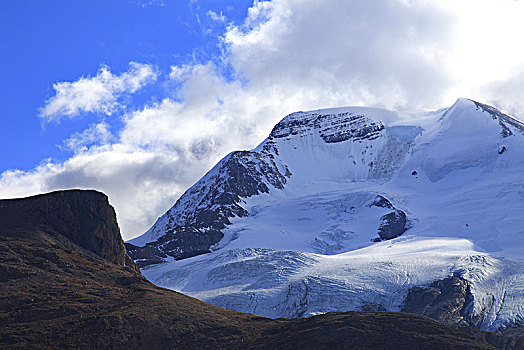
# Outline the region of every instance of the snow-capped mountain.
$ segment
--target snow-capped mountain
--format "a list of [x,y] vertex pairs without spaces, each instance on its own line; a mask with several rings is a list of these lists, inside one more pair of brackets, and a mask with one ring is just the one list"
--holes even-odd
[[[444,294],[442,287],[462,285],[460,300],[453,310],[453,319],[490,330],[524,322],[524,124],[492,107],[466,99],[459,99],[452,107],[431,113],[407,114],[378,109],[353,107],[293,113],[277,124],[268,138],[252,151],[230,153],[192,187],[143,235],[127,243],[128,254],[142,267],[143,274],[155,283],[224,307],[271,317],[300,317],[337,310],[416,310],[417,293]],[[432,303],[442,302],[436,295]]]

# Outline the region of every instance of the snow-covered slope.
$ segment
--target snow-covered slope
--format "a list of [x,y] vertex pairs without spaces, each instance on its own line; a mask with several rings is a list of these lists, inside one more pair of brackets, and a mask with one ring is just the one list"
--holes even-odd
[[358,310],[373,305],[392,311],[401,310],[410,289],[456,275],[467,281],[472,300],[463,311],[469,322],[484,329],[493,330],[524,321],[524,124],[494,108],[466,99],[459,99],[452,107],[435,112],[408,115],[384,110],[354,107],[294,113],[284,118],[255,150],[231,153],[183,195],[171,209],[147,232],[127,245],[130,254],[143,268],[142,273],[153,282],[228,308],[274,317],[298,317],[336,310]]

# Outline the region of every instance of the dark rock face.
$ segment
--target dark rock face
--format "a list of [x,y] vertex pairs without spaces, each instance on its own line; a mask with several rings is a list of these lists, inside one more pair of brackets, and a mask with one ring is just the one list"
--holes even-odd
[[167,254],[163,253],[157,246],[147,245],[143,247],[136,246],[130,243],[125,243],[127,254],[140,268],[153,264],[162,263],[167,256],[168,258]]
[[489,114],[493,119],[498,120],[501,127],[501,136],[505,138],[513,135],[511,128],[507,125],[510,125],[520,131],[520,132],[524,133],[524,124],[521,122],[505,114],[499,110],[494,107],[475,101],[471,100],[476,106],[477,110],[481,110]]
[[[305,319],[296,319],[289,323],[283,324],[275,335],[269,337],[263,334],[254,348],[267,349],[417,349],[447,350],[452,349],[473,349],[486,346],[478,344],[475,338],[477,330],[457,342],[454,333],[445,328],[428,330],[425,326],[430,319],[407,314],[398,314],[387,312],[353,312],[351,313],[330,313]],[[486,349],[517,349],[523,344],[513,338],[508,339],[496,334],[488,334],[485,339],[489,341]],[[465,333],[473,330],[456,327]],[[325,320],[330,320],[328,324],[324,324]]]
[[410,289],[402,307],[402,312],[417,314],[429,317],[445,323],[459,325],[473,325],[472,319],[469,317],[473,303],[473,297],[470,290],[469,282],[457,274],[453,276],[434,282],[427,287],[414,287]]
[[127,257],[125,248],[116,219],[115,211],[109,204],[107,196],[99,192],[93,191],[71,190],[69,191],[59,191],[22,199],[0,200],[0,214],[4,229],[14,228],[22,232],[32,232],[36,230],[40,230],[53,235],[62,235],[76,244],[96,254],[102,258],[118,265],[135,267],[134,263]]
[[384,124],[379,122],[375,122],[364,116],[347,112],[336,114],[322,114],[298,112],[290,115],[285,118],[274,127],[269,138],[286,138],[295,135],[303,135],[313,133],[319,133],[326,143],[333,143],[345,141],[351,139],[355,142],[365,139],[371,140],[377,138],[385,128]]
[[270,187],[282,190],[291,174],[286,167],[283,174],[274,160],[274,155],[277,151],[272,143],[268,143],[261,152],[242,151],[234,152],[225,160],[215,172],[211,171],[205,182],[201,181],[186,191],[170,210],[166,213],[169,221],[165,227],[165,234],[161,235],[157,241],[148,243],[143,248],[127,243],[128,255],[141,267],[162,262],[168,255],[177,259],[182,259],[209,252],[212,246],[220,241],[224,237],[222,230],[231,223],[230,218],[247,216],[248,212],[241,206],[242,199],[270,191]]
[[406,216],[404,212],[400,210],[396,210],[381,217],[381,221],[380,225],[378,229],[378,234],[382,240],[387,240],[399,237],[401,235],[407,230],[407,220]]
[[388,311],[381,305],[376,303],[368,303],[364,305],[363,305],[361,309],[362,311],[371,312],[384,312]]
[[369,206],[371,207],[373,206],[390,209],[392,210],[395,209],[389,200],[384,197],[381,195],[377,195],[373,201]]
[[383,240],[388,240],[396,238],[403,234],[409,227],[409,223],[407,219],[406,214],[401,210],[395,208],[391,203],[391,202],[381,195],[377,195],[375,199],[369,206],[373,206],[385,208],[393,210],[391,212],[381,217],[381,221],[378,230],[379,238],[373,240],[377,242]]
[[524,326],[520,325],[514,325],[516,326],[511,326],[501,330],[500,333],[506,336],[524,338]]

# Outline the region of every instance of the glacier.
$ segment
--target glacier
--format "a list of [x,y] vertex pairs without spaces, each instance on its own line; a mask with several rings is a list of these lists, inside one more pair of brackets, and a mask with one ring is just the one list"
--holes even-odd
[[[524,322],[524,123],[491,107],[468,99],[459,99],[449,108],[425,113],[404,113],[373,108],[351,107],[292,113],[276,125],[268,138],[252,151],[233,152],[222,160],[188,191],[143,235],[127,243],[130,256],[142,264],[142,272],[151,282],[226,308],[272,317],[304,317],[331,311],[361,310],[371,303],[389,311],[400,311],[410,288],[428,284],[457,274],[469,282],[473,299],[469,315],[478,328],[493,331]],[[395,233],[392,237],[381,234],[384,227]]]

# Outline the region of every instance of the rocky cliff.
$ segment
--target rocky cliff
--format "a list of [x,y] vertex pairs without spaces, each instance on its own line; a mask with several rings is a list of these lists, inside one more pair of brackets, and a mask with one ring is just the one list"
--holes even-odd
[[114,209],[109,203],[107,196],[97,191],[83,190],[70,190],[53,192],[43,195],[20,199],[0,200],[0,215],[2,219],[3,231],[15,231],[19,234],[31,235],[37,232],[43,232],[57,238],[62,236],[74,243],[106,260],[121,266],[128,266],[136,270],[136,265],[128,258],[118,225]]

